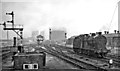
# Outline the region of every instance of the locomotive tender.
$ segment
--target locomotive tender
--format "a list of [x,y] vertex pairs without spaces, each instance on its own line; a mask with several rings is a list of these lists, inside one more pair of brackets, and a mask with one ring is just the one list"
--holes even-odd
[[80,35],[75,37],[73,41],[73,51],[76,53],[86,54],[91,56],[104,57],[108,52],[108,50],[106,48],[107,39],[103,34],[102,36],[102,32],[98,32],[95,34],[96,33],[92,33],[89,35],[90,34],[86,34]]

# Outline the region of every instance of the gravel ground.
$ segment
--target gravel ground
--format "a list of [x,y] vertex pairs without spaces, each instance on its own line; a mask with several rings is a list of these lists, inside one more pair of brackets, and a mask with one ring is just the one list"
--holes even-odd
[[58,57],[54,57],[51,55],[47,54],[46,61],[46,67],[52,69],[78,69],[73,66],[60,59],[56,58]]

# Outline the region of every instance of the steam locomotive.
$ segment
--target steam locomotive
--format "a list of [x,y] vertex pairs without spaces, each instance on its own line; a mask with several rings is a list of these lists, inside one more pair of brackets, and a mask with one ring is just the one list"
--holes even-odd
[[108,51],[106,48],[107,39],[103,34],[102,36],[102,32],[97,32],[96,34],[94,33],[89,34],[91,35],[87,34],[83,34],[75,37],[73,41],[73,51],[76,53],[86,54],[92,56],[102,57],[107,56],[105,55],[109,52]]

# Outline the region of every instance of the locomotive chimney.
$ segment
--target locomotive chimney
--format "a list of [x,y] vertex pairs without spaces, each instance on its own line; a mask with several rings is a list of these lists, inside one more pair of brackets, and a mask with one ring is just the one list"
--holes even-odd
[[101,35],[102,33],[103,32],[98,32],[98,35]]
[[86,38],[88,35],[89,34],[85,34]]
[[107,31],[107,34],[109,34],[109,31]]
[[116,32],[119,33],[119,31]]
[[114,30],[114,33],[118,32],[116,31],[118,30]]
[[95,36],[95,33],[92,33],[91,36]]
[[104,34],[107,34],[107,31],[104,31]]

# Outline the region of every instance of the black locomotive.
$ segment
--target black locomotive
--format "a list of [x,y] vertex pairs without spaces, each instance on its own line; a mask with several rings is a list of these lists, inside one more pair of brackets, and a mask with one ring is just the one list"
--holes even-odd
[[86,34],[80,35],[75,37],[73,41],[73,49],[75,53],[77,53],[86,54],[91,56],[92,54],[92,56],[103,57],[108,53],[108,50],[106,48],[107,38],[104,36],[103,36],[101,32],[99,32],[95,33],[97,34],[93,33],[89,35],[90,34]]

